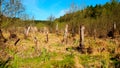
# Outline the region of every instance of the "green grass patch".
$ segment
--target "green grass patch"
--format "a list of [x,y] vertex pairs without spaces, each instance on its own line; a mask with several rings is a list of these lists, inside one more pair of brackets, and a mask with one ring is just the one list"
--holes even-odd
[[38,68],[43,61],[45,63],[49,61],[52,56],[55,56],[55,53],[51,53],[46,50],[47,49],[42,49],[40,56],[38,56],[30,58],[24,58],[17,56],[19,55],[14,55],[14,60],[12,62],[12,66],[10,67],[16,68],[23,67],[30,68],[28,67],[32,68],[30,67],[34,68]]
[[44,68],[75,68],[74,63],[75,63],[73,59],[74,57],[74,55],[70,55],[72,54],[68,55],[65,55],[63,58],[63,60],[52,60],[48,62],[43,64],[41,67]]
[[83,54],[79,56],[79,58],[80,64],[82,64],[85,68],[94,67],[92,68],[97,68],[97,66],[104,68],[108,68],[110,65],[110,58],[109,54],[105,53],[103,54],[97,55],[93,55]]

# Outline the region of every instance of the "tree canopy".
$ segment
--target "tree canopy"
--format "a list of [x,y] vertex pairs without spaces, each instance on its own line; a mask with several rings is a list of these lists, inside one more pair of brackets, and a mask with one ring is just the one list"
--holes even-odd
[[120,16],[120,7],[119,9],[120,5],[120,2],[117,0],[111,0],[111,2],[107,2],[107,3],[103,5],[98,5],[94,6],[90,5],[92,6],[87,6],[85,9],[79,10],[75,12],[71,13],[68,14],[68,13],[61,17],[55,20],[59,22],[64,22],[69,24],[70,28],[70,29],[74,29],[76,33],[77,32],[78,32],[79,25],[83,24],[87,27],[87,31],[89,35],[93,35],[92,32],[93,34],[93,29],[96,29],[98,32],[97,31],[98,35],[104,34],[103,35],[107,33],[108,31],[112,29],[113,22],[114,23],[118,24],[117,25],[117,28],[119,32],[120,30],[120,26],[119,28],[120,22],[120,18],[119,20]]

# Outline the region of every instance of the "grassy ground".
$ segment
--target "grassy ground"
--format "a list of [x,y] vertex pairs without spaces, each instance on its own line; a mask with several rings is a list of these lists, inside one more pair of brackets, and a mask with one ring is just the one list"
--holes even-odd
[[[115,68],[115,65],[119,65],[120,63],[120,59],[118,59],[117,60],[116,55],[120,54],[119,48],[120,50],[119,43],[119,38],[118,40],[106,39],[97,39],[95,40],[91,37],[85,37],[85,48],[91,47],[92,49],[92,54],[88,54],[87,52],[84,54],[82,54],[73,48],[79,46],[79,38],[78,34],[75,38],[77,39],[75,40],[69,39],[69,40],[68,44],[65,44],[61,43],[61,40],[64,38],[61,36],[57,36],[54,34],[49,34],[49,42],[47,43],[45,43],[45,34],[39,33],[30,33],[28,38],[26,39],[24,39],[24,35],[21,33],[20,33],[16,35],[20,38],[20,42],[15,46],[14,45],[15,40],[8,41],[7,44],[5,51],[8,54],[12,57],[12,60],[8,61],[10,62],[6,64],[6,67],[4,66],[2,67],[9,68]],[[36,37],[38,40],[38,45],[36,46],[34,41],[34,37]],[[7,39],[9,36],[9,34],[8,33],[4,33],[4,35]],[[2,63],[0,63],[1,64],[2,66]]]

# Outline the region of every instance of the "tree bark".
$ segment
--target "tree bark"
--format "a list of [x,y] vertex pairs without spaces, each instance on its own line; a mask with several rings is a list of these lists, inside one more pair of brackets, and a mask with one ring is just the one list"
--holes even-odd
[[84,44],[84,32],[85,28],[82,24],[80,27],[80,40],[79,45],[79,49],[81,53],[86,53],[86,50]]
[[48,43],[49,39],[48,35],[49,33],[48,29],[46,28],[48,27],[44,27],[44,31],[46,38],[45,42]]
[[58,37],[58,22],[56,25],[56,34]]
[[84,26],[80,26],[80,45],[79,43],[80,48],[84,48],[84,33],[85,27]]
[[48,35],[48,30],[46,33],[46,44],[49,40]]
[[94,40],[96,40],[96,29],[94,29]]
[[113,37],[111,38],[115,38],[116,30],[116,23],[114,23],[113,26]]
[[34,38],[35,48],[35,52],[39,51],[38,50],[38,40],[35,36]]
[[68,38],[68,23],[65,28],[64,34],[64,38],[63,40],[67,45],[68,40],[67,36]]
[[26,27],[24,33],[24,38],[26,39],[27,38],[31,27],[29,26],[30,27]]

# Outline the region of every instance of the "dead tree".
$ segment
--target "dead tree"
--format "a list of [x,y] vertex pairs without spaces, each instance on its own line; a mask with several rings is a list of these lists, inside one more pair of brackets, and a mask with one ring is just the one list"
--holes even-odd
[[85,27],[84,26],[80,26],[80,47],[84,47],[84,31]]
[[56,24],[56,34],[58,37],[58,24]]
[[64,30],[64,34],[63,43],[64,41],[67,45],[68,39],[68,24],[66,24],[65,31]]
[[27,36],[30,30],[30,26],[27,28],[26,34]]
[[31,35],[33,38],[36,37],[36,34],[38,31],[37,27],[33,26],[31,26],[30,31],[32,34]]
[[45,27],[44,26],[44,31],[46,38],[45,42],[48,43],[49,39],[48,35],[49,33],[47,28]]
[[113,38],[115,38],[116,30],[116,23],[114,23],[113,26]]
[[45,36],[46,34],[46,42],[47,44],[49,40],[48,36],[48,32],[47,30]]
[[108,32],[107,36],[112,38],[113,40],[115,38],[116,28],[116,23],[114,23],[112,29]]
[[29,26],[30,27],[26,27],[24,31],[24,38],[26,39],[27,38],[31,27]]
[[46,33],[46,44],[49,40],[48,35],[48,30]]
[[96,29],[94,29],[94,40],[96,40]]
[[79,44],[80,50],[82,53],[85,53],[84,40],[84,32],[85,28],[82,24],[80,27],[80,40]]
[[92,47],[89,46],[87,49],[87,53],[89,54],[93,53],[93,51]]
[[74,25],[71,30],[71,35],[72,41],[76,41],[76,37],[75,39],[76,33]]
[[35,36],[34,38],[35,48],[35,52],[39,51],[38,50],[38,40]]
[[75,37],[75,30],[74,26],[71,30],[72,36],[73,37]]
[[33,26],[31,26],[31,32],[35,33],[39,31],[38,30],[37,27]]

